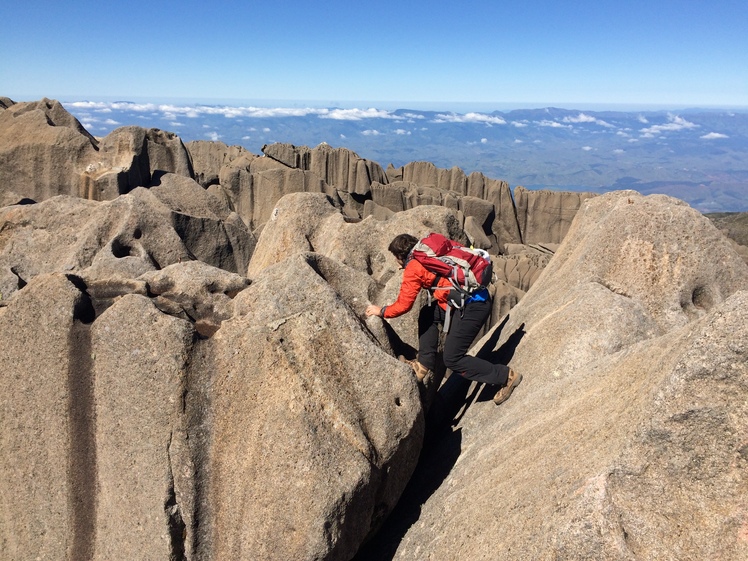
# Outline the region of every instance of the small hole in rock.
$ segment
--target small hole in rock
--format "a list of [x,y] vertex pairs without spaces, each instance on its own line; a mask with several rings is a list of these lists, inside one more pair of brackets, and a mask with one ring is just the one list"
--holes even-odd
[[138,228],[137,227],[133,233],[133,238],[136,239],[140,239],[142,236],[142,231]]
[[396,399],[395,397],[395,402],[396,406],[401,406],[401,401],[399,397],[397,397]]
[[112,254],[117,258],[123,258],[131,255],[132,250],[131,246],[123,243],[120,240],[116,239],[112,241]]
[[698,308],[705,309],[709,309],[712,304],[712,300],[708,290],[704,287],[697,287],[692,294],[692,299],[693,305]]

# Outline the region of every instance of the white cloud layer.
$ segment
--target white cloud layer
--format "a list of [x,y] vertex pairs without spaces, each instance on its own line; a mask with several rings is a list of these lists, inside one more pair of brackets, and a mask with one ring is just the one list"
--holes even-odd
[[709,140],[716,139],[724,139],[729,138],[729,136],[721,133],[713,132],[709,133],[701,136],[700,138]]
[[652,137],[648,135],[658,135],[667,132],[673,132],[687,129],[698,128],[699,125],[694,124],[679,116],[675,115],[668,115],[669,122],[661,125],[655,125],[640,130],[645,137]]
[[340,120],[357,120],[377,118],[394,119],[400,118],[388,111],[372,108],[363,110],[354,108],[355,109],[337,109],[329,110],[325,109],[319,110],[318,115],[322,118],[326,118]]
[[[366,119],[381,119],[402,120],[425,119],[423,115],[409,112],[399,115],[387,110],[373,108],[363,109],[356,108],[346,109],[335,109],[306,107],[300,108],[277,107],[273,108],[248,106],[238,107],[231,106],[187,105],[123,102],[109,102],[77,101],[64,104],[75,109],[87,109],[98,112],[125,111],[140,113],[162,114],[167,120],[176,120],[178,116],[195,118],[206,115],[210,116],[221,115],[227,118],[267,118],[316,116],[323,118],[336,120],[355,121]],[[476,116],[479,114],[467,114],[464,121],[503,123],[503,119],[487,116]]]
[[583,113],[579,113],[576,117],[571,117],[567,116],[562,119],[563,122],[570,123],[590,123],[605,127],[612,128],[615,126],[603,120],[587,115]]
[[433,122],[442,123],[483,123],[491,125],[495,124],[500,125],[506,124],[506,121],[502,117],[495,116],[472,112],[464,114],[457,114],[453,113],[447,114],[437,114]]
[[572,125],[565,125],[560,123],[556,121],[546,120],[536,121],[539,126],[555,128],[565,128],[569,129],[573,128]]

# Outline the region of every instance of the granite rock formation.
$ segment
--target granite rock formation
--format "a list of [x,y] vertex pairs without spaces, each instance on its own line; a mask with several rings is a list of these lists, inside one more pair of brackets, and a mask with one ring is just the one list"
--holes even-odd
[[61,194],[84,196],[87,190],[86,179],[86,167],[97,157],[98,143],[75,118],[66,111],[59,102],[46,99],[36,102],[11,104],[5,109],[0,111],[0,183],[4,191],[13,191],[22,196],[35,200],[42,200]]
[[[502,323],[479,343],[481,356],[507,358],[525,377],[510,400],[497,409],[474,391],[458,426],[437,444],[414,477],[414,489],[406,492],[404,510],[395,513],[376,546],[371,545],[357,559],[393,558],[634,560],[643,559],[742,559],[748,552],[744,495],[748,482],[746,453],[748,366],[748,267],[707,219],[676,199],[622,191],[584,202],[569,232],[542,275]],[[424,502],[416,516],[406,502],[412,496]],[[447,480],[436,489],[433,481],[448,471]]]
[[[93,138],[53,100],[18,104],[0,97],[0,383],[0,551],[9,559],[317,559],[564,559],[585,560],[706,559],[743,560],[748,554],[747,468],[748,400],[748,270],[733,223],[712,222],[676,199],[627,191],[598,196],[515,190],[515,200],[504,182],[418,162],[386,171],[344,149],[269,145],[261,156],[217,143],[188,143],[162,130],[122,127],[101,140]],[[386,246],[396,234],[433,232],[491,249],[496,275],[492,318],[473,352],[518,369],[525,379],[507,403],[495,408],[490,391],[442,370],[420,385],[397,355],[414,356],[417,345],[415,312],[390,321],[363,317],[367,303],[391,303],[397,296],[402,273]]]
[[96,200],[110,200],[139,186],[149,186],[155,173],[175,173],[190,177],[193,173],[189,156],[180,139],[174,133],[131,126],[118,128],[100,141],[90,135],[76,119],[66,111],[59,102],[45,98],[38,102],[10,104],[6,109],[0,111],[0,182],[3,188],[35,201],[41,201],[57,195],[70,195]]
[[707,216],[722,232],[731,242],[736,250],[748,264],[748,213],[727,213],[709,214]]
[[[374,284],[368,275],[301,247],[290,246],[283,261],[265,267],[248,279],[196,260],[159,210],[164,200],[183,211],[208,206],[177,181],[101,203],[62,196],[34,205],[6,208],[3,246],[18,286],[4,297],[0,315],[3,332],[16,332],[18,347],[6,340],[0,360],[8,390],[2,402],[2,418],[18,420],[7,426],[1,472],[14,471],[3,488],[4,513],[26,513],[1,522],[4,549],[21,558],[110,558],[114,555],[216,559],[225,557],[349,559],[394,506],[415,465],[423,432],[423,419],[418,390],[409,369],[385,351],[389,336],[366,326],[359,317],[367,296],[354,283]],[[114,244],[101,234],[105,231],[121,240],[123,227],[139,245],[133,256],[108,251]],[[148,202],[157,212],[136,220],[114,208]],[[25,457],[22,444],[33,436],[26,429],[45,431]],[[135,264],[113,270],[96,263],[130,258]],[[65,482],[50,505],[43,486]],[[278,528],[294,528],[294,537],[275,544]],[[45,329],[34,353],[27,354],[28,340]],[[56,239],[61,245],[50,244],[52,224],[66,224]],[[49,479],[30,489],[22,483],[36,474]],[[157,235],[147,229],[147,220],[162,223]],[[39,365],[64,355],[51,370]],[[74,231],[92,232],[76,244]],[[171,265],[156,268],[149,254]],[[324,195],[316,195],[340,217]],[[62,220],[55,207],[69,209]],[[34,418],[39,407],[51,413]]]
[[527,244],[548,243],[560,243],[566,234],[582,202],[597,195],[590,193],[546,191],[531,191],[520,186],[515,189],[515,195],[516,210],[523,243]]
[[216,185],[220,183],[219,179],[221,170],[224,166],[243,167],[247,168],[252,161],[258,157],[240,146],[230,146],[218,141],[191,141],[184,144],[190,156],[194,174],[194,179],[203,187],[207,189],[212,185]]

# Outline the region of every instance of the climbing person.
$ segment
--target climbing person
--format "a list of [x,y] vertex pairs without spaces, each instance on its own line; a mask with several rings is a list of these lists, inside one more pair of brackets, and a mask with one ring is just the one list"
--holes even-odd
[[[489,315],[492,307],[491,298],[485,285],[479,286],[459,303],[455,303],[455,284],[448,275],[437,274],[425,266],[422,261],[430,265],[415,249],[424,249],[422,243],[428,239],[420,240],[409,234],[400,234],[393,239],[388,248],[403,271],[403,277],[397,301],[387,306],[368,305],[365,311],[366,317],[377,316],[387,319],[395,318],[408,312],[412,309],[421,289],[429,289],[434,297],[420,310],[418,322],[419,346],[417,358],[408,362],[413,368],[418,380],[422,381],[435,368],[440,329],[440,324],[447,333],[444,345],[443,358],[446,367],[470,380],[500,387],[493,400],[498,405],[506,401],[522,379],[521,374],[502,364],[497,364],[466,354]],[[461,247],[457,244],[437,234],[446,243]],[[461,309],[456,309],[455,305],[462,305]]]

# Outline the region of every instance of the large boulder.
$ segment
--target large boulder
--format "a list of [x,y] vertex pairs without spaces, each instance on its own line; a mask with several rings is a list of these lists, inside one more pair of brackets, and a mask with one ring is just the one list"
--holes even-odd
[[277,143],[264,146],[262,150],[265,155],[280,162],[292,168],[311,171],[329,185],[343,192],[362,196],[369,195],[371,182],[387,183],[387,177],[384,171],[378,163],[361,158],[354,152],[344,148],[334,148],[324,142],[313,149],[303,145],[299,147],[282,143]]
[[220,186],[231,207],[251,230],[258,230],[270,219],[276,204],[284,195],[301,192],[326,193],[336,198],[336,191],[314,173],[304,170],[277,166],[264,171],[252,172],[242,168],[227,166],[220,171]]
[[87,192],[82,195],[95,200],[109,200],[126,193],[139,186],[148,187],[165,173],[172,173],[191,178],[193,174],[192,163],[189,154],[180,138],[173,133],[155,129],[146,129],[135,126],[127,126],[116,129],[102,139],[97,159],[86,167]]
[[165,174],[156,179],[153,186],[149,190],[138,189],[136,195],[149,198],[153,196],[169,209],[172,225],[182,241],[196,259],[228,271],[244,273],[257,241],[239,215],[231,210],[228,201],[205,190],[195,181],[183,176],[172,174]]
[[[348,303],[361,296],[345,281],[348,268],[316,254],[298,254],[261,272],[249,288],[247,279],[197,263],[181,263],[144,275],[140,281],[115,285],[58,273],[37,275],[0,308],[0,325],[6,334],[0,354],[0,375],[7,388],[0,402],[2,428],[0,540],[7,555],[14,559],[150,558],[350,559],[363,541],[376,530],[395,505],[417,462],[424,428],[418,387],[409,368],[384,351]],[[209,330],[199,327],[204,318],[217,319]],[[100,297],[112,300],[102,307]]]
[[161,270],[147,272],[136,279],[145,283],[147,290],[157,308],[168,314],[193,322],[198,334],[205,337],[212,336],[224,320],[230,319],[234,313],[233,299],[251,283],[246,277],[216,268],[200,261],[190,261],[170,265]]
[[112,201],[96,202],[75,197],[59,196],[37,204],[6,207],[0,210],[0,286],[3,298],[7,298],[39,274],[55,272],[71,272],[90,280],[115,277],[134,279],[147,272],[163,268],[171,264],[197,259],[232,272],[245,271],[256,241],[235,213],[229,211],[192,180],[180,178],[189,183],[169,189],[169,180],[152,191],[141,188]]
[[0,112],[0,181],[3,191],[13,191],[22,196],[38,201],[62,194],[80,196],[85,196],[87,191],[86,167],[96,159],[99,147],[97,142],[72,115],[67,112],[59,102],[45,98],[40,101],[12,104]]
[[91,324],[87,351],[91,357],[85,362],[92,386],[91,400],[95,405],[95,413],[88,428],[95,443],[85,489],[91,508],[88,530],[92,539],[92,559],[130,558],[171,559],[182,557],[194,540],[196,471],[188,440],[188,421],[184,397],[194,383],[187,380],[187,370],[193,349],[194,329],[190,322],[161,313],[145,295],[124,295]]
[[224,142],[197,140],[188,142],[185,145],[191,159],[195,179],[202,187],[206,188],[219,183],[219,176],[221,169],[225,166],[232,166],[236,161],[238,165],[246,166],[258,157],[240,146],[227,146]]
[[[458,240],[467,241],[454,213],[444,207],[424,206],[394,214],[389,220],[381,221],[371,216],[361,221],[350,222],[327,196],[316,194],[300,194],[288,195],[279,201],[272,218],[262,231],[246,275],[252,279],[262,270],[294,253],[312,251],[326,256],[368,276],[367,282],[373,281],[372,285],[362,286],[361,294],[366,296],[355,303],[354,308],[361,315],[369,302],[381,305],[394,302],[399,290],[402,274],[394,258],[387,249],[390,242],[397,234],[408,233],[420,238],[431,232],[438,232]],[[399,352],[417,348],[417,312],[412,312],[388,322],[398,337],[390,344]],[[425,301],[426,295],[424,290],[423,300],[416,303],[416,310]],[[402,343],[411,348],[404,350]]]
[[516,208],[516,216],[522,236],[522,242],[526,244],[545,243],[560,243],[566,234],[579,208],[584,201],[597,195],[593,193],[567,192],[540,190],[529,190],[519,186],[514,190],[514,197]]
[[154,175],[167,172],[192,177],[193,171],[189,155],[181,141],[175,134],[159,130],[130,126],[118,128],[99,141],[89,134],[81,124],[57,101],[44,98],[40,101],[12,104],[0,113],[0,182],[4,190],[13,191],[19,195],[39,202],[58,195],[70,195],[96,200],[110,200],[139,186],[149,186]]
[[394,559],[417,559],[425,549],[433,559],[573,559],[578,560],[713,559],[740,560],[748,554],[743,491],[748,483],[744,439],[748,426],[748,268],[708,220],[682,202],[663,196],[642,197],[630,191],[599,196],[583,204],[564,242],[539,279],[498,327],[481,341],[479,355],[508,362],[525,377],[510,399],[497,410],[484,392],[469,404],[458,425],[426,457],[437,463],[434,476],[419,468],[414,477],[423,479],[405,494],[425,502],[417,513],[412,507],[395,513],[378,546],[373,545],[359,557],[372,560],[386,550]]
[[0,346],[0,381],[4,387],[0,400],[0,421],[2,428],[0,451],[0,540],[4,558],[65,560],[73,558],[91,558],[94,535],[95,498],[89,486],[96,478],[96,448],[93,432],[93,381],[89,369],[91,352],[86,343],[88,339],[86,322],[91,322],[85,297],[68,278],[60,274],[38,278],[24,289],[24,297],[15,299],[6,307],[0,308],[0,330],[4,334]]
[[406,366],[381,351],[358,318],[317,269],[316,260],[299,253],[259,273],[250,287],[236,297],[237,315],[224,323],[212,339],[205,359],[211,364],[211,441],[208,468],[207,502],[201,540],[210,551],[209,558],[296,559],[350,559],[366,536],[375,529],[394,506],[417,461],[423,430],[423,420],[416,382]]

